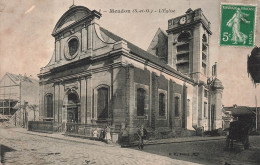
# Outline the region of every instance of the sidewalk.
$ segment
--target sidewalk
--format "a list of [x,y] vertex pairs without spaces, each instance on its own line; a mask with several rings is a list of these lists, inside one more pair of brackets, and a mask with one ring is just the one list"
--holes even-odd
[[[114,146],[120,147],[120,145],[115,143],[109,144],[104,143],[104,142],[92,140],[80,137],[81,136],[67,136],[62,133],[54,133],[50,134],[48,133],[44,133],[28,131],[23,128],[11,128],[14,130],[18,132],[28,134],[46,137],[63,140],[71,141],[89,144],[95,145],[106,146]],[[147,145],[165,144],[172,143],[177,143],[190,142],[201,141],[220,140],[227,138],[225,136],[207,137],[195,136],[191,136],[193,137],[183,137],[164,139],[144,140],[144,144]],[[137,146],[139,142],[135,142],[130,144],[124,145],[121,146],[123,147],[128,147]]]
[[99,141],[92,140],[88,139],[81,138],[68,136],[64,135],[64,133],[50,133],[38,132],[28,131],[24,128],[10,128],[14,131],[25,134],[40,136],[45,137],[61,140],[69,141],[74,142],[83,143],[91,145],[105,146],[116,147],[116,146],[120,147],[120,145],[116,144],[107,144],[103,142]]

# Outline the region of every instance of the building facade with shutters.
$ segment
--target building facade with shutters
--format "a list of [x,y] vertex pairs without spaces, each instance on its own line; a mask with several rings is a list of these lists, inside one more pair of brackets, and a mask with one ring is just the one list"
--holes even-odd
[[[221,114],[222,104],[221,100],[223,87],[220,81],[209,73],[210,57],[209,53],[210,23],[203,14],[201,9],[188,10],[184,15],[168,20],[168,31],[158,30],[147,51],[140,48],[100,26],[99,21],[101,17],[100,13],[82,6],[73,6],[64,13],[57,23],[52,34],[55,39],[55,46],[53,55],[48,65],[43,67],[38,75],[40,79],[40,119],[57,123],[76,123],[95,127],[101,125],[111,125],[113,131],[118,133],[125,128],[130,136],[134,134],[140,125],[144,125],[150,133],[158,137],[167,136],[187,136],[193,134],[197,128],[202,127],[206,130],[221,128],[222,118]],[[79,127],[79,132],[88,132],[86,127]]]

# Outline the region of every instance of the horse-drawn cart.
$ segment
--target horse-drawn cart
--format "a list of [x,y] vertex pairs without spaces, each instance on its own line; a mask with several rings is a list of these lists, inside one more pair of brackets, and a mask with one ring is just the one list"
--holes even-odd
[[244,149],[249,149],[249,134],[248,136],[249,130],[250,128],[249,123],[241,121],[234,121],[230,123],[230,126],[228,130],[229,132],[226,139],[226,147],[229,148],[233,148],[233,142],[242,142]]

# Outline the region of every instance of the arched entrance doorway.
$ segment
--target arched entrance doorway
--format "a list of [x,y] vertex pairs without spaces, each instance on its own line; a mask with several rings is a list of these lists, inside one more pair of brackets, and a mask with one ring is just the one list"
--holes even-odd
[[80,120],[80,104],[79,97],[76,91],[72,90],[71,90],[69,91],[68,91],[66,96],[68,96],[64,99],[66,99],[66,104],[65,102],[66,106],[65,104],[67,111],[67,123],[78,123],[82,122]]

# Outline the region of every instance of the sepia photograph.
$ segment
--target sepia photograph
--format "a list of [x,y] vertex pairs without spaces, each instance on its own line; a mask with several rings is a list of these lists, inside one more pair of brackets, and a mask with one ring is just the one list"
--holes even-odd
[[219,165],[260,165],[260,20],[260,0],[131,0],[0,0],[0,164],[7,165],[47,164],[108,165],[186,165],[192,164]]

